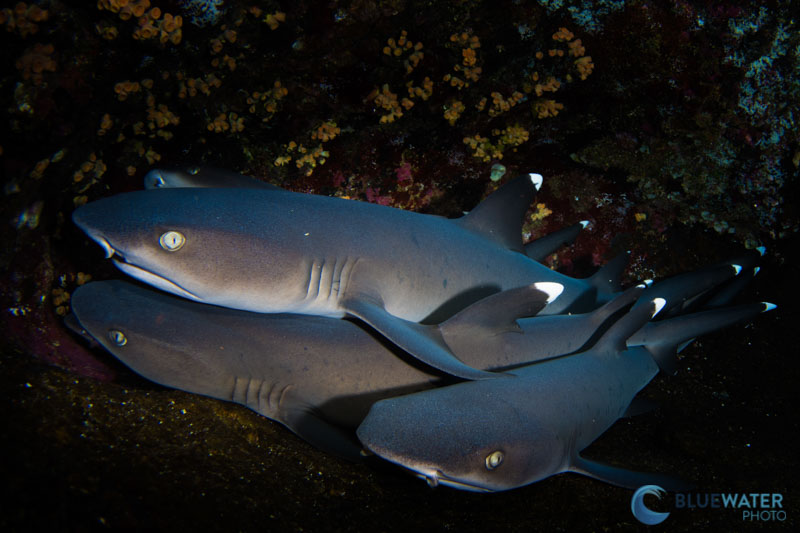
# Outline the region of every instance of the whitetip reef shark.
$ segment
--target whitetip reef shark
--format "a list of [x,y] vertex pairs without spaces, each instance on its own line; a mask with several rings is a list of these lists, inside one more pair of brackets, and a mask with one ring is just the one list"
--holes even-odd
[[[239,403],[281,423],[315,446],[350,459],[359,459],[360,448],[352,434],[374,401],[453,382],[447,376],[415,360],[366,328],[350,321],[318,316],[283,314],[260,314],[201,304],[120,281],[91,282],[78,288],[72,295],[73,329],[92,338],[141,376],[166,386]],[[479,369],[501,370],[560,355],[589,340],[611,315],[644,294],[644,285],[629,290],[591,314],[531,318],[556,297],[560,287],[546,282],[506,291],[480,301],[441,324],[424,327],[438,329],[465,362]],[[751,317],[762,309],[754,305],[693,314],[647,324],[628,341],[656,345],[658,339],[690,338],[708,330],[709,321],[718,327]]]
[[617,288],[613,279],[602,272],[584,281],[564,276],[525,256],[521,238],[521,221],[543,179],[539,174],[528,174],[510,181],[462,218],[452,220],[358,201],[289,192],[272,187],[231,187],[223,188],[169,187],[121,194],[83,205],[73,212],[73,221],[102,247],[122,271],[150,285],[198,302],[263,313],[295,313],[335,317],[351,316],[362,320],[399,347],[434,368],[464,379],[483,379],[501,376],[468,366],[455,356],[437,332],[419,324],[440,322],[487,295],[537,282],[551,282],[563,285],[563,294],[541,312],[548,314],[589,311],[608,300]]
[[[353,431],[363,419],[372,403],[380,399],[436,386],[446,382],[449,377],[420,363],[355,322],[326,317],[290,314],[261,314],[201,304],[120,281],[102,281],[85,284],[74,291],[71,300],[73,314],[78,323],[68,322],[72,329],[89,335],[121,361],[145,378],[166,386],[242,404],[267,417],[282,423],[305,440],[322,449],[350,459],[359,459],[361,450]],[[559,286],[545,282],[494,296],[503,306],[524,315],[536,314],[558,295]],[[469,353],[471,363],[481,369],[494,369],[503,365],[525,363],[529,354],[519,352],[510,356],[484,351]]]
[[[636,472],[606,465],[586,459],[579,454],[628,410],[634,397],[659,372],[659,365],[670,368],[678,346],[688,338],[749,317],[776,307],[766,303],[730,308],[723,308],[654,323],[651,329],[642,328],[666,303],[662,297],[637,304],[611,326],[591,348],[585,351],[524,366],[510,372],[516,379],[466,382],[382,400],[375,403],[357,431],[358,437],[369,451],[411,470],[434,486],[440,484],[464,490],[480,492],[503,491],[523,486],[562,472],[576,472],[614,485],[631,488],[654,483],[668,490],[684,490],[688,485],[669,476]],[[644,344],[631,345],[632,336],[642,331],[637,341]]]

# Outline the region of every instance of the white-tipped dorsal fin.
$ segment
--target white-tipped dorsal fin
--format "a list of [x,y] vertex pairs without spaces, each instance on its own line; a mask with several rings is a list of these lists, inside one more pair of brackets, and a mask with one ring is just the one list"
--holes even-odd
[[742,268],[740,265],[736,264],[732,264],[732,268],[733,267],[735,271],[735,275],[737,275],[741,272]]
[[767,312],[777,308],[777,305],[773,304],[769,302],[762,302],[762,303],[765,307],[763,311],[761,312]]
[[454,221],[454,223],[472,232],[476,233],[509,249],[524,253],[524,249],[522,241],[522,226],[525,215],[537,191],[536,182],[530,175],[522,175],[504,184],[462,218]]
[[666,303],[666,300],[663,298],[656,298],[652,301],[655,305],[655,310],[651,316],[651,318],[656,316],[662,309]]
[[534,287],[539,290],[547,294],[548,296],[547,302],[548,304],[555,300],[562,293],[564,288],[562,284],[554,282],[538,282],[534,283]]
[[537,191],[541,188],[543,181],[543,177],[541,174],[533,173],[529,173],[529,176],[534,186]]

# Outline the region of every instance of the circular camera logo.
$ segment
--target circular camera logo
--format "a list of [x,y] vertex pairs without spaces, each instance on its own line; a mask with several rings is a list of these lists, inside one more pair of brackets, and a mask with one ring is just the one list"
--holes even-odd
[[654,525],[662,523],[670,514],[669,512],[663,513],[651,511],[644,503],[644,497],[647,495],[655,495],[659,500],[666,491],[660,487],[655,485],[646,485],[639,488],[633,495],[631,502],[631,509],[634,517],[642,523],[648,525]]

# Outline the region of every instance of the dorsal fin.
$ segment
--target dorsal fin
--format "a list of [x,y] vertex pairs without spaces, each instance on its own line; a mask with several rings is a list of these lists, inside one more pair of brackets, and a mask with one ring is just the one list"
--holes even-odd
[[696,305],[700,305],[705,308],[715,308],[727,305],[735,299],[746,287],[753,279],[760,269],[756,266],[745,270],[731,280],[705,295],[707,298],[699,298]]
[[684,302],[736,276],[741,269],[737,264],[722,264],[718,266],[704,268],[670,277],[651,286],[642,295],[640,301],[647,303],[656,297],[665,298],[669,304],[665,312],[678,307]]
[[673,375],[677,366],[676,355],[680,346],[687,341],[701,335],[741,322],[751,320],[760,313],[774,309],[773,305],[765,302],[761,302],[711,310],[680,316],[646,324],[643,328],[633,334],[629,341],[629,345],[642,345],[649,351],[663,372]]
[[663,298],[656,298],[646,304],[643,303],[635,305],[606,331],[591,350],[606,353],[618,353],[626,349],[628,339],[641,328],[663,308],[666,302]]
[[563,285],[551,282],[540,282],[504,291],[484,298],[464,309],[440,325],[439,328],[445,340],[457,338],[468,338],[473,335],[492,335],[512,331],[521,331],[516,320],[536,315],[547,304],[553,301],[563,290]]
[[539,262],[543,261],[546,257],[555,252],[562,247],[573,243],[582,229],[588,225],[588,221],[582,221],[566,228],[561,229],[543,236],[526,244],[524,248],[526,255],[532,259]]
[[627,265],[630,254],[629,250],[614,257],[587,280],[589,284],[595,287],[599,293],[617,293],[621,288],[621,278]]
[[465,216],[453,222],[464,228],[479,234],[504,246],[509,249],[524,253],[521,228],[525,214],[542,182],[542,177],[538,174],[528,174],[516,178],[502,186],[488,197]]
[[631,304],[639,298],[642,293],[646,288],[646,284],[640,284],[628,289],[597,309],[591,312],[593,322],[599,327],[610,317],[625,307]]

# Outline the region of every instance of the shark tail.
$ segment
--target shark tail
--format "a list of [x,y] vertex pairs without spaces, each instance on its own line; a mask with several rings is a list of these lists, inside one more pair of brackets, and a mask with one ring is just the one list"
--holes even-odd
[[686,343],[701,335],[738,323],[751,320],[760,313],[774,309],[775,305],[764,302],[760,302],[704,311],[680,316],[646,324],[640,331],[634,333],[628,341],[628,345],[642,345],[649,351],[663,372],[670,374],[674,374],[676,367],[676,354]]

